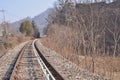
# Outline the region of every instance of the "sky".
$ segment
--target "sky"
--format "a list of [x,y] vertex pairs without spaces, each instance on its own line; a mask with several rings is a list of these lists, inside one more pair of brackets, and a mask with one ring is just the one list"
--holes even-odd
[[[31,18],[41,13],[47,9],[53,7],[54,3],[56,0],[0,0],[0,10],[4,9],[5,11],[5,17],[6,21],[11,22],[13,22],[24,18],[28,16],[32,17]],[[3,16],[1,12],[0,13],[0,22],[4,21],[3,20]]]

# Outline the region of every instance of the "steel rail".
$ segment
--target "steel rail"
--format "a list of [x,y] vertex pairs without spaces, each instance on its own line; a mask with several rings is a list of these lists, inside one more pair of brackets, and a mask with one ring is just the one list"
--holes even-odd
[[[50,69],[49,71],[49,66],[47,66],[46,61],[43,60],[40,55],[37,49],[35,44],[36,40],[35,40],[32,42],[33,52],[35,55],[39,65],[40,65],[41,69],[45,79],[48,80],[57,80],[57,77],[53,75],[53,71],[52,73]],[[11,69],[11,73],[12,73],[9,78],[8,80],[18,80],[17,75],[19,63],[20,59],[21,61],[22,56],[24,53],[25,49],[26,49],[28,44],[24,46],[19,53],[16,58],[15,62],[14,63],[14,67],[12,71]],[[55,72],[55,75],[59,75],[59,74]],[[64,80],[62,79],[60,78],[60,80]],[[54,71],[53,68],[52,70]],[[48,64],[49,64],[49,63],[48,62]]]
[[39,55],[37,51],[38,50],[36,50],[34,45],[36,40],[34,40],[32,44],[34,53],[36,54],[34,55],[38,57],[37,58],[38,62],[41,67],[45,77],[47,80],[57,80],[55,78],[47,67]]
[[19,62],[22,56],[25,49],[28,44],[26,44],[21,50],[18,55],[14,64],[14,69],[13,67],[12,73],[9,80],[17,80],[16,73],[17,75],[17,69],[19,68],[17,68],[19,64]]

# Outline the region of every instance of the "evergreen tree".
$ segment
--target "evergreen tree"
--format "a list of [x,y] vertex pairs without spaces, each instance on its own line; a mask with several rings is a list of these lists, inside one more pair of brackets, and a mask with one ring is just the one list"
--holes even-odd
[[33,36],[36,38],[38,38],[40,34],[39,31],[39,29],[38,29],[36,24],[35,21],[32,21],[32,23],[34,31]]
[[32,36],[34,31],[32,23],[30,21],[26,20],[27,21],[22,22],[20,26],[19,31],[27,36]]

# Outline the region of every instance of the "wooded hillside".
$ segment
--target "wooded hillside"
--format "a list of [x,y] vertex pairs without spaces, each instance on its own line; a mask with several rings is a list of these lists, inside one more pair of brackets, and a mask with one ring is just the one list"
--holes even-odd
[[77,64],[81,67],[93,72],[100,74],[98,75],[106,76],[114,80],[118,80],[120,79],[119,75],[120,71],[119,59],[120,53],[120,1],[118,0],[115,1],[111,3],[99,2],[96,1],[95,3],[85,2],[87,3],[79,3],[77,2],[75,3],[70,0],[58,0],[55,5],[55,8],[53,12],[48,16],[49,26],[47,32],[48,37],[43,40],[43,43],[50,48],[54,49],[68,59]]

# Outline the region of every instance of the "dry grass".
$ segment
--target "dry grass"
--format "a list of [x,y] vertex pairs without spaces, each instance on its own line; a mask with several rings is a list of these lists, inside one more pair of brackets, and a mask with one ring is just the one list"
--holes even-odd
[[18,36],[8,36],[6,40],[6,38],[3,38],[4,44],[1,44],[0,47],[0,55],[1,55],[8,50],[13,48],[21,43],[31,39],[30,37],[25,37],[24,35],[20,35]]
[[[98,56],[94,57],[95,66],[94,70],[96,71],[94,72],[101,76],[103,76],[109,78],[113,80],[120,80],[120,58],[106,57],[96,57]],[[47,47],[53,50],[54,50],[63,56],[76,64],[82,68],[89,70],[91,73],[92,71],[92,67],[93,69],[92,64],[92,57],[88,56],[84,57],[86,56],[81,56],[73,53],[71,52],[74,52],[69,49],[67,49],[64,47],[61,49],[57,47],[59,46],[56,46],[56,44],[48,41],[47,38],[45,38],[40,41]]]
[[120,80],[120,58],[116,58],[107,56],[93,55],[93,57],[89,56],[90,55],[85,56],[85,54],[83,57],[82,53],[83,54],[81,50],[80,49],[79,51],[80,47],[77,42],[78,42],[82,39],[81,38],[77,36],[80,35],[75,32],[78,32],[70,29],[70,28],[63,26],[53,25],[48,31],[48,36],[45,38],[41,39],[41,41],[44,45],[45,46],[53,50],[54,50],[66,58],[75,63],[82,68],[86,69],[92,72],[93,72],[93,60],[94,62],[94,72],[101,76],[103,76],[109,78],[113,80]]
[[0,57],[2,54],[3,53],[5,52],[5,47],[4,49],[3,45],[0,45]]

